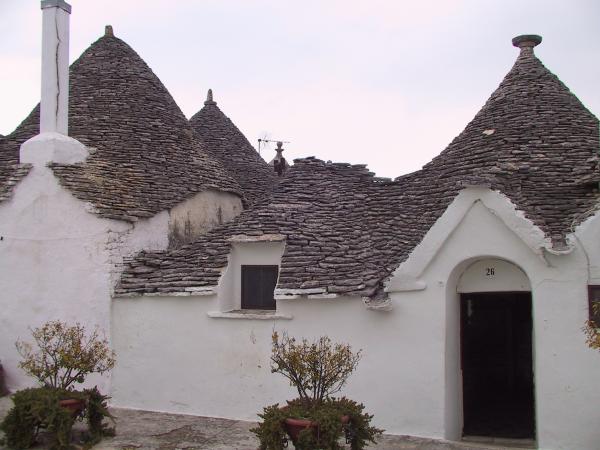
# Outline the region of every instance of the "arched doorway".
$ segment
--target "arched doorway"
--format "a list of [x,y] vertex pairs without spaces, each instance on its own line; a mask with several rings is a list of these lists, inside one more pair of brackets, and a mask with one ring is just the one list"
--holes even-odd
[[535,439],[535,406],[534,395],[532,301],[529,280],[520,268],[506,261],[497,259],[483,259],[471,264],[460,277],[457,288],[460,298],[460,349],[463,402],[463,436],[483,436],[496,438]]

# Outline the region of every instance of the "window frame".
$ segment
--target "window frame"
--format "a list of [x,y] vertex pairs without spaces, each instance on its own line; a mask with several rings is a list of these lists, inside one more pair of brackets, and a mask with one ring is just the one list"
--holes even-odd
[[[276,311],[276,301],[274,297],[274,293],[279,275],[279,266],[271,264],[242,264],[240,267],[241,287],[240,298],[240,311],[250,311],[254,310],[261,311]],[[272,298],[272,303],[269,303],[265,308],[264,306],[259,308],[246,306],[247,301],[245,302],[246,285],[247,281],[246,282],[245,272],[247,268],[258,269],[269,269],[274,271],[275,277],[275,283],[273,287]]]
[[[600,326],[600,285],[588,285],[588,305],[589,309],[588,314],[589,320],[597,326]],[[594,305],[599,305],[595,308],[599,311],[594,312]]]

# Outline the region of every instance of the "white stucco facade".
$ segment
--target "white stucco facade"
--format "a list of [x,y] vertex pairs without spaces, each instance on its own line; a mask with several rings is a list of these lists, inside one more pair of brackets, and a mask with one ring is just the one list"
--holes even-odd
[[[111,296],[120,275],[124,258],[143,250],[163,250],[168,247],[173,219],[172,211],[163,211],[150,218],[132,223],[102,218],[95,213],[93,206],[77,199],[58,182],[51,169],[46,166],[48,162],[76,163],[84,160],[88,153],[86,148],[76,140],[58,133],[49,132],[38,135],[21,146],[21,162],[33,164],[29,174],[15,186],[10,199],[0,203],[0,274],[0,358],[5,371],[7,385],[11,392],[36,383],[16,366],[21,359],[14,346],[16,339],[31,340],[30,328],[34,328],[49,320],[61,319],[70,323],[80,322],[89,330],[98,327],[110,341]],[[215,207],[202,209],[204,223],[214,225],[220,220],[216,210],[232,205],[224,218],[231,219],[240,201],[236,195],[212,192],[197,194],[204,201],[216,198]],[[98,384],[102,391],[109,392],[109,375],[102,377],[91,377],[89,384]],[[174,209],[180,214],[185,214],[186,209],[197,204],[192,201],[183,203]]]
[[[43,164],[36,164],[28,175],[15,188],[11,199],[0,204],[0,290],[2,294],[0,298],[0,351],[9,389],[14,390],[33,384],[33,380],[17,368],[19,357],[13,345],[17,338],[30,340],[29,327],[33,328],[48,320],[59,319],[72,323],[79,322],[89,328],[97,325],[109,338],[111,295],[122,258],[142,249],[166,249],[168,232],[168,216],[166,212],[134,225],[119,221],[102,219],[89,211],[90,207],[75,198],[60,185],[50,169]],[[107,376],[100,381],[100,388],[108,389]]]
[[225,308],[224,298],[231,298],[233,308],[236,302],[235,266],[241,263],[271,264],[283,248],[283,243],[272,242],[241,244],[253,252],[232,251],[229,265],[215,293],[207,295],[119,298],[114,299],[111,320],[114,346],[119,356],[112,380],[113,403],[117,406],[253,420],[265,405],[282,402],[296,395],[283,377],[270,373],[269,360],[272,330],[286,330],[290,335],[309,338],[325,335],[363,350],[363,358],[343,394],[364,403],[375,416],[374,422],[390,433],[459,440],[462,430],[462,394],[461,390],[459,292],[488,291],[532,291],[533,326],[533,352],[537,440],[540,449],[597,449],[600,433],[594,425],[599,420],[597,379],[600,375],[600,355],[586,347],[581,328],[588,315],[587,284],[600,276],[600,229],[597,217],[586,221],[571,240],[572,248],[555,255],[544,249],[551,247],[539,229],[521,215],[502,194],[474,187],[461,194],[388,283],[391,311],[369,311],[361,299],[340,296],[332,299],[278,298],[276,316],[210,315]]

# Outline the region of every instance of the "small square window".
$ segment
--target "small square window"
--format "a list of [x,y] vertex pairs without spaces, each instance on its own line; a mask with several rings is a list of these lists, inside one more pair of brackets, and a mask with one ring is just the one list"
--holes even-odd
[[600,285],[588,285],[589,295],[589,319],[597,325],[595,326],[600,326]]
[[276,286],[278,275],[278,266],[241,265],[242,277],[241,308],[246,309],[275,310],[277,305],[274,298],[274,291]]

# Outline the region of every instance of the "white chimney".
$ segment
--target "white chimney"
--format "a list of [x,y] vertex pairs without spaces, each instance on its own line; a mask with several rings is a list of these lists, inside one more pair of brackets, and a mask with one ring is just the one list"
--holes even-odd
[[72,164],[85,161],[89,153],[87,148],[80,142],[68,136],[68,90],[69,62],[68,58],[69,38],[69,21],[71,6],[63,0],[41,0],[41,7],[43,16],[42,31],[42,72],[40,118],[40,133],[22,144],[20,150],[20,162],[29,164],[47,171],[46,165],[51,162],[66,164]]
[[69,66],[69,20],[72,7],[63,0],[41,0],[41,7],[43,15],[42,34],[42,68],[40,126],[40,133],[49,132],[57,132],[68,136],[68,88]]

